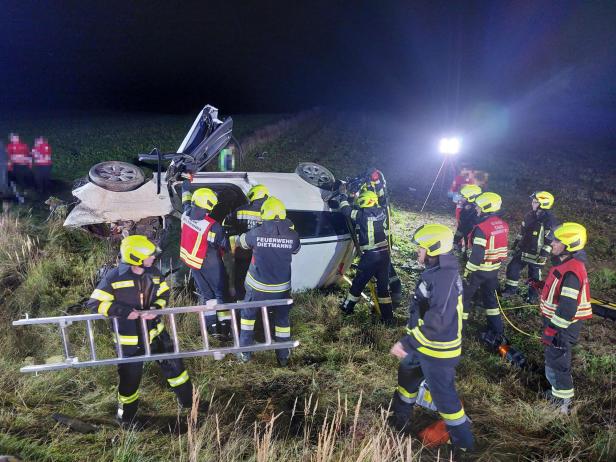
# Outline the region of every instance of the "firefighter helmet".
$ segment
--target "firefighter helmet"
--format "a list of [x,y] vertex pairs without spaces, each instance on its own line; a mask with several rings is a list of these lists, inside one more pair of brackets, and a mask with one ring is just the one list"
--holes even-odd
[[360,208],[367,208],[372,207],[378,204],[378,196],[374,191],[370,190],[365,190],[360,193],[357,201]]
[[554,196],[550,192],[544,191],[535,192],[531,195],[531,199],[536,199],[539,203],[539,207],[546,210],[550,209],[553,205],[554,201]]
[[149,240],[146,236],[140,235],[131,235],[124,238],[121,243],[120,250],[121,258],[122,262],[135,266],[142,266],[144,260],[156,254],[157,250],[157,246]]
[[218,201],[216,193],[209,188],[200,188],[193,192],[192,197],[192,203],[198,207],[202,208],[210,212],[216,205]]
[[488,213],[500,211],[502,203],[502,199],[500,195],[496,193],[490,192],[484,192],[475,198],[475,203],[480,209],[484,213]]
[[277,198],[273,196],[269,196],[267,200],[264,201],[261,207],[261,216],[263,220],[286,219],[286,209],[282,201]]
[[413,243],[427,250],[427,255],[432,256],[437,256],[449,252],[453,247],[453,242],[454,236],[452,231],[447,226],[440,224],[425,224],[418,228],[413,234],[411,238]]
[[247,196],[250,202],[266,197],[268,197],[270,193],[267,187],[261,184],[259,184],[252,187],[251,188],[248,192]]
[[565,222],[554,230],[554,238],[564,244],[566,251],[573,252],[578,251],[583,249],[587,241],[587,233],[586,229],[583,225],[573,222]]
[[474,202],[477,196],[482,193],[481,187],[475,184],[468,184],[463,186],[460,190],[460,194],[470,203]]

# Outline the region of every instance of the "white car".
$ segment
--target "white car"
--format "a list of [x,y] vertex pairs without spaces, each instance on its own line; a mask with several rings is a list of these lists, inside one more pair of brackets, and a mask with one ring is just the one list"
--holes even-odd
[[[181,216],[181,190],[182,172],[193,171],[192,188],[209,187],[217,193],[219,201],[211,215],[220,222],[235,208],[248,202],[246,195],[253,185],[262,184],[268,187],[270,194],[282,200],[287,208],[287,217],[293,222],[301,240],[301,250],[292,260],[292,289],[297,290],[325,287],[336,283],[347,270],[353,259],[355,250],[347,219],[340,213],[329,209],[328,200],[334,193],[335,178],[327,169],[312,163],[300,164],[295,173],[241,172],[206,172],[201,170],[221,152],[232,141],[232,119],[219,120],[217,108],[206,106],[199,115],[176,153],[163,155],[156,153],[140,156],[140,160],[158,160],[158,170],[148,182],[140,168],[128,163],[112,161],[95,165],[90,171],[89,181],[73,190],[73,194],[79,201],[67,217],[64,225],[68,227],[80,227],[105,237],[120,237],[125,234],[145,234],[156,239],[169,226],[169,216]],[[164,173],[161,166],[162,160],[172,160]]]

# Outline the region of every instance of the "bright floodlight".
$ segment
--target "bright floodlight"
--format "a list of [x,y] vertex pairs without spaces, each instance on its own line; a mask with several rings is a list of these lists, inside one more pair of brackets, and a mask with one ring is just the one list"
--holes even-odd
[[459,152],[461,143],[460,139],[456,137],[452,137],[450,138],[442,138],[439,143],[439,150],[442,154],[451,155],[457,154]]

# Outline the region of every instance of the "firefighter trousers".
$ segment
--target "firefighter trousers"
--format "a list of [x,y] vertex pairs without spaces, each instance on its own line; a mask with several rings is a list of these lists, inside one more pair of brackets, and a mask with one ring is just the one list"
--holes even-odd
[[463,320],[467,321],[475,295],[479,290],[482,298],[482,304],[485,311],[487,322],[487,329],[498,336],[504,334],[504,328],[496,296],[496,291],[499,287],[498,276],[498,270],[492,271],[474,271],[464,282],[463,302],[464,308]]
[[37,192],[43,194],[48,192],[50,184],[51,178],[51,165],[36,165],[32,167],[32,172],[34,179],[35,185]]
[[[127,363],[118,365],[119,384],[118,389],[118,404],[117,419],[124,423],[130,423],[136,415],[139,401],[139,388],[143,371],[143,362]],[[171,359],[157,362],[168,384],[175,393],[179,403],[183,407],[187,408],[192,406],[192,383],[181,359]],[[151,343],[151,353],[164,353],[173,352],[173,346],[169,334],[163,330]],[[125,358],[146,354],[142,345],[122,345],[122,352]]]
[[[574,388],[573,384],[571,363],[572,357],[572,348],[577,342],[584,321],[577,321],[572,324],[566,329],[559,328],[553,345],[544,347],[545,369],[546,378],[552,387],[551,393],[554,397],[566,399],[574,397]],[[548,325],[548,319],[543,317],[544,327]]]
[[[291,305],[286,306],[278,306],[268,309],[269,317],[273,322],[274,340],[277,342],[285,342],[290,341],[291,337],[290,321],[289,317]],[[260,312],[260,308],[241,309],[240,330],[240,346],[248,346],[254,344],[254,330],[256,319]],[[291,297],[289,291],[268,293],[258,291],[246,284],[246,295],[244,301],[277,300]],[[276,349],[277,358],[281,360],[288,359],[291,350],[286,348],[284,349]]]
[[[200,303],[203,304],[210,300],[216,300],[217,303],[223,303],[226,276],[223,264],[207,265],[205,262],[200,270],[191,269],[191,273],[196,284],[200,299]],[[215,314],[211,312],[205,315],[206,323],[209,329],[215,326],[217,322],[230,322],[231,316],[230,311],[216,311]]]
[[446,425],[453,447],[468,450],[473,449],[474,441],[469,420],[465,413],[455,387],[455,368],[458,363],[451,360],[431,360],[427,359],[416,351],[412,351],[400,362],[398,370],[398,385],[393,397],[392,409],[394,417],[400,428],[409,427],[412,419],[413,409],[421,382],[425,379],[431,394],[433,402]]
[[362,292],[372,277],[375,276],[377,280],[377,293],[378,301],[381,313],[381,319],[386,322],[393,321],[392,302],[389,290],[390,266],[390,257],[389,250],[381,250],[365,251],[362,255],[348,295],[345,300],[342,308],[344,312],[348,314],[352,313],[355,305],[359,300]]
[[521,253],[517,252],[513,257],[506,269],[506,286],[517,288],[519,284],[520,273],[527,264],[528,266],[528,277],[537,281],[541,280],[541,270],[542,266],[525,261],[522,260]]
[[251,250],[247,250],[239,248],[235,249],[234,262],[234,285],[236,293],[236,299],[241,300],[245,299],[246,291],[244,286],[247,273],[250,265],[252,254]]

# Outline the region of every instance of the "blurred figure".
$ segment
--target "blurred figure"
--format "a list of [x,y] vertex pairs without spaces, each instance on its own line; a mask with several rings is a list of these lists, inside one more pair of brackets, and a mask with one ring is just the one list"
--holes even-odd
[[488,179],[488,173],[484,172],[484,171],[472,169],[468,164],[463,163],[458,174],[454,178],[448,193],[448,195],[456,205],[456,219],[459,223],[460,216],[463,206],[460,202],[461,198],[460,192],[463,187],[470,184],[479,186],[485,189]]
[[45,194],[49,191],[49,187],[51,178],[52,160],[52,151],[46,139],[42,137],[35,138],[35,143],[32,152],[32,171],[37,192],[41,194]]
[[464,248],[465,250],[470,247],[467,240],[469,235],[477,221],[477,214],[474,203],[477,196],[482,193],[482,189],[477,185],[469,184],[462,187],[460,191],[460,196],[461,212],[459,216],[458,225],[454,237],[454,246],[460,249]]
[[29,187],[31,184],[31,176],[32,158],[28,146],[24,143],[22,143],[18,134],[12,133],[10,136],[10,142],[7,147],[7,151],[10,165],[8,170],[12,170],[13,175],[18,185],[22,187]]

